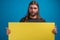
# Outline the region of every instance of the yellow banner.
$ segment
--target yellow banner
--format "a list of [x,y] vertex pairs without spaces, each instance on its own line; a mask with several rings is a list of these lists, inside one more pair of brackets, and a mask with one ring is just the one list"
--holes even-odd
[[52,33],[53,27],[54,29],[55,24],[51,22],[50,23],[48,22],[44,22],[46,23],[42,22],[38,23],[40,22],[30,22],[28,23],[24,22],[26,23],[22,22],[9,22],[8,25],[11,32],[9,35],[8,39],[11,40],[54,40],[54,34]]

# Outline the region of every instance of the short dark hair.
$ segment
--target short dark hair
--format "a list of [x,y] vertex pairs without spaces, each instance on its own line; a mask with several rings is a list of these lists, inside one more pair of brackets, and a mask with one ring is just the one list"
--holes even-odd
[[38,9],[39,7],[39,6],[37,2],[35,1],[31,1],[29,5],[29,6],[34,4],[37,5]]

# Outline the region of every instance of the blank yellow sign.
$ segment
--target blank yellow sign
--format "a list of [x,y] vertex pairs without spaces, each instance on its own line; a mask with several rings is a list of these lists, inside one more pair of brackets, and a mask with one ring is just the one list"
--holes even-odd
[[48,23],[44,22],[46,23],[42,22],[43,23],[39,22],[41,23],[37,22],[32,23],[34,22],[25,23],[27,22],[23,23],[25,22],[9,22],[8,26],[9,24],[9,27],[10,31],[11,29],[11,33],[10,33],[8,38],[10,39],[8,40],[54,40],[54,34],[52,33],[53,27],[54,29],[55,24],[51,22],[51,23],[46,22]]

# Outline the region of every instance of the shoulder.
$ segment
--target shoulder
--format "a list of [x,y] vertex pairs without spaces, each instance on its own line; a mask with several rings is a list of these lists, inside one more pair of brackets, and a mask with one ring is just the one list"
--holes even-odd
[[21,18],[20,22],[24,22],[26,18],[27,17],[22,17],[24,18]]
[[41,22],[46,22],[45,19],[41,18],[40,19]]

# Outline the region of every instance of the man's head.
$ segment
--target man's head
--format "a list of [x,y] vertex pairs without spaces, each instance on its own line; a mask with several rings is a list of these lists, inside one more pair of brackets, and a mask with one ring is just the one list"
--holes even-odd
[[36,16],[39,20],[40,19],[39,10],[39,6],[37,2],[35,1],[31,1],[33,2],[30,2],[28,9],[28,13],[26,17],[25,16],[25,21],[29,19],[29,17],[34,16],[32,17]]
[[38,15],[39,11],[39,6],[37,2],[35,1],[31,1],[33,2],[30,2],[28,10],[28,15],[31,16],[36,16],[37,15],[38,17],[39,13]]

